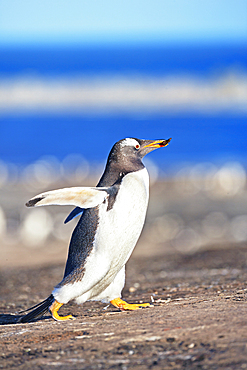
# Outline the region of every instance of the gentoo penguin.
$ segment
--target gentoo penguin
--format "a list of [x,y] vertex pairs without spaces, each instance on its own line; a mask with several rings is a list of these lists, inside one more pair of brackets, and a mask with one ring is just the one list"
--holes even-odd
[[60,307],[73,299],[79,304],[89,300],[97,300],[110,303],[122,310],[133,310],[148,306],[150,303],[138,304],[129,304],[121,299],[121,294],[125,281],[125,266],[135,246],[143,228],[147,209],[149,194],[149,175],[142,161],[143,157],[154,149],[167,146],[171,139],[163,140],[144,140],[133,138],[126,138],[116,142],[109,154],[105,170],[97,186],[93,187],[77,187],[67,188],[45,192],[34,197],[26,204],[28,207],[48,205],[72,205],[76,206],[67,219],[67,221],[82,213],[78,223],[73,232],[70,243],[67,261],[63,279],[54,289],[51,295],[44,301],[26,311],[33,310],[18,320],[23,323],[29,322],[43,315],[49,310],[55,320],[65,320],[74,319],[73,315],[59,316],[58,311]]

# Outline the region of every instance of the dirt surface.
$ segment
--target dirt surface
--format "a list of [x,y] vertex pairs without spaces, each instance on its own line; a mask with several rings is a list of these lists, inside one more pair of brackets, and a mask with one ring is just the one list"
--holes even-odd
[[208,250],[192,255],[173,254],[148,257],[133,256],[127,265],[127,280],[123,295],[128,302],[152,302],[153,307],[131,312],[121,312],[111,306],[96,302],[87,302],[82,307],[72,303],[62,307],[59,312],[64,315],[70,313],[76,316],[76,320],[61,323],[53,321],[49,316],[30,324],[14,324],[16,318],[13,314],[34,304],[47,297],[56,283],[61,279],[63,272],[63,265],[58,265],[23,268],[10,268],[1,271],[1,287],[0,368],[37,369],[167,369],[247,369],[247,306],[246,302],[247,294],[247,245],[233,245],[227,249]]

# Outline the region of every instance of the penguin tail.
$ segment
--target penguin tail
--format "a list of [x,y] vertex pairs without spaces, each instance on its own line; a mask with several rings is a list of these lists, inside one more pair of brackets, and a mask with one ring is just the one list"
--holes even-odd
[[53,295],[51,294],[48,298],[34,306],[24,311],[22,311],[19,313],[30,311],[29,313],[19,318],[18,323],[27,323],[31,322],[36,319],[43,316],[45,314],[49,311],[49,307],[51,306],[55,299]]

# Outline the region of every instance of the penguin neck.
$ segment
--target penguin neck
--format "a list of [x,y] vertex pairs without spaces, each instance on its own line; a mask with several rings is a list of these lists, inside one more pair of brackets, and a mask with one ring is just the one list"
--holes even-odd
[[123,177],[129,173],[138,171],[144,168],[146,168],[145,167],[141,160],[134,158],[133,161],[129,160],[127,164],[122,165],[122,164],[109,158],[104,172],[97,186],[103,187],[104,186],[111,186],[122,181]]

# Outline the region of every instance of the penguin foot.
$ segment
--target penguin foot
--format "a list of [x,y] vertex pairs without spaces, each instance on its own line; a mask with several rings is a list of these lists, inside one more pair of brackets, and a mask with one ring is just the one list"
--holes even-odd
[[151,305],[149,303],[137,304],[130,304],[126,302],[119,298],[115,298],[117,299],[113,299],[110,303],[121,310],[125,311],[126,310],[135,310],[139,309],[143,307],[147,307]]
[[59,316],[58,311],[63,304],[64,303],[59,303],[59,302],[55,300],[49,308],[51,314],[54,320],[61,321],[72,320],[76,320],[74,319],[76,318],[71,315],[63,316]]

